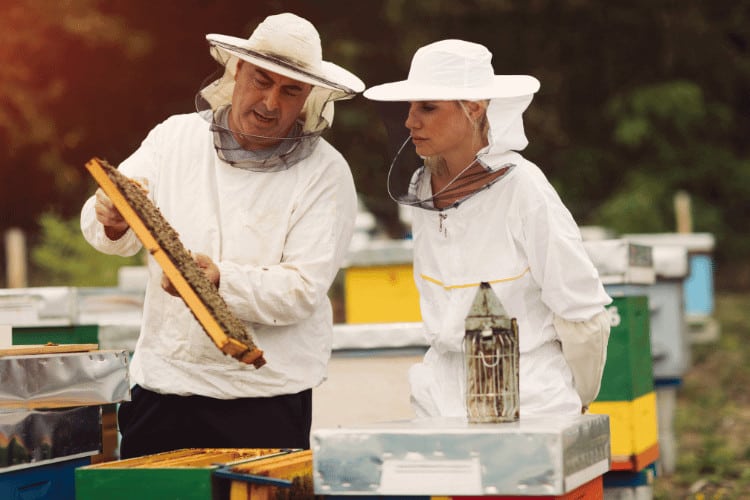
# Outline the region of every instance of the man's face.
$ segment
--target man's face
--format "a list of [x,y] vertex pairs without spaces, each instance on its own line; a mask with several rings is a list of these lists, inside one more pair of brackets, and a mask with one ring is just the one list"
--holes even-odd
[[287,137],[294,123],[298,118],[312,86],[269,71],[241,60],[237,66],[232,103],[229,119],[230,128],[239,144],[247,150],[256,150],[269,148],[280,142],[281,138]]

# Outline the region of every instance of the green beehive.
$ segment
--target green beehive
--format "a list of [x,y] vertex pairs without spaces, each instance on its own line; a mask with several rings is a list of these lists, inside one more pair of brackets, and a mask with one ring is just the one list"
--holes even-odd
[[12,341],[13,345],[33,345],[46,344],[50,342],[57,344],[94,344],[98,343],[98,325],[62,325],[60,326],[43,326],[13,327],[12,332]]
[[606,363],[602,379],[601,388],[596,401],[630,401],[654,391],[653,373],[651,349],[648,296],[626,296],[614,298],[612,303],[608,308],[612,321]]
[[277,449],[234,449],[185,449],[81,467],[75,469],[75,482],[76,500],[161,500],[168,499],[191,500],[212,500],[218,498],[229,498],[230,480],[217,481],[213,473],[219,468],[239,461],[255,459],[259,460],[290,452]]

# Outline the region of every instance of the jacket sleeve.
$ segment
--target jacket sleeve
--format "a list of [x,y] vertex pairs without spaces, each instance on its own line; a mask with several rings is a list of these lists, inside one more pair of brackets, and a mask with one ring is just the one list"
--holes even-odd
[[523,231],[525,235],[525,247],[532,275],[541,289],[541,299],[553,313],[569,321],[584,321],[603,311],[603,307],[611,302],[611,298],[606,293],[596,270],[584,248],[577,225],[565,206],[558,199],[545,202],[532,211],[525,219]]
[[601,386],[601,380],[606,360],[607,348],[610,330],[610,320],[609,315],[605,310],[587,321],[571,322],[557,316],[554,317],[554,324],[561,341],[563,354],[573,374],[575,388],[585,409],[597,396]]
[[134,255],[143,247],[134,232],[130,229],[118,240],[112,240],[105,234],[103,225],[96,219],[95,208],[95,197],[91,196],[85,203],[82,209],[81,216],[81,228],[83,236],[90,245],[102,253],[126,257]]

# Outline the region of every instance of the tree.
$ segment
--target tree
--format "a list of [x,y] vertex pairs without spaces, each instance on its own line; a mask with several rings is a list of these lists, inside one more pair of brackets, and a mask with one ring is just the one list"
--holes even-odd
[[41,232],[38,244],[34,247],[31,257],[37,271],[43,274],[45,285],[88,286],[116,286],[119,268],[123,266],[135,266],[144,264],[143,252],[128,258],[103,254],[91,247],[82,237],[78,218],[64,219],[52,213],[44,213],[40,219]]
[[[37,215],[48,209],[57,208],[64,211],[73,205],[72,200],[79,200],[85,187],[82,168],[71,161],[72,153],[91,133],[93,125],[80,119],[83,112],[90,116],[94,111],[86,105],[92,102],[91,81],[96,77],[89,72],[92,62],[116,56],[127,59],[137,58],[147,50],[149,41],[147,35],[127,29],[119,18],[99,11],[95,0],[81,0],[61,2],[43,2],[31,0],[5,1],[5,10],[0,19],[0,85],[3,91],[0,107],[0,138],[8,147],[0,149],[0,163],[3,169],[3,182],[0,186],[0,209],[4,215],[1,225],[33,230]],[[72,113],[71,104],[76,107],[77,113]]]

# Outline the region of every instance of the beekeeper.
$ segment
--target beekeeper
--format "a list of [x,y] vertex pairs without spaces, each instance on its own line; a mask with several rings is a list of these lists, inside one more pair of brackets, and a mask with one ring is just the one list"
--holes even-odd
[[410,207],[414,242],[414,276],[420,296],[421,313],[430,346],[422,362],[409,369],[412,401],[418,416],[466,416],[463,342],[466,318],[480,282],[489,282],[509,316],[517,318],[520,340],[520,416],[580,414],[597,395],[604,366],[610,326],[605,306],[611,301],[584,249],[576,222],[540,169],[518,153],[527,146],[521,117],[541,85],[535,77],[524,75],[494,75],[490,52],[482,45],[460,40],[442,40],[417,49],[407,79],[366,89],[364,96],[375,101],[405,101],[409,103],[404,143],[389,170],[389,192],[396,201]]
[[[148,260],[149,275],[140,334],[131,363],[132,401],[120,405],[121,458],[191,447],[308,448],[312,411],[312,389],[324,380],[332,346],[332,312],[327,293],[347,251],[356,216],[356,194],[349,166],[341,154],[319,135],[332,125],[334,101],[351,98],[365,88],[359,77],[322,58],[320,36],[311,22],[286,12],[265,18],[248,39],[216,34],[206,35],[211,54],[222,66],[222,76],[201,89],[196,98],[197,112],[172,116],[152,129],[139,148],[118,166],[121,172],[146,186],[150,197],[236,316],[250,325],[268,364],[258,369],[223,354],[212,342],[151,256]],[[128,256],[138,252],[142,244],[100,189],[83,206],[81,218],[82,232],[89,243],[104,253]]]

